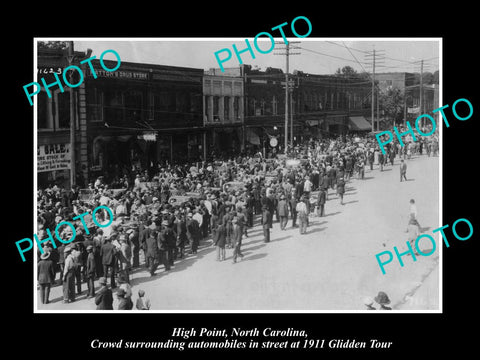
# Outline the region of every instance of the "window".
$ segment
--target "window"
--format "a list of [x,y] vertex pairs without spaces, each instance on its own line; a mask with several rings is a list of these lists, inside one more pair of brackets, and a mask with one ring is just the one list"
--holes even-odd
[[226,96],[224,98],[223,96],[224,106],[224,115],[223,120],[226,121],[230,120],[229,112],[230,110],[230,98]]
[[87,108],[89,120],[93,122],[99,122],[103,121],[103,92],[96,88],[92,88],[91,90],[87,91],[86,98],[87,96]]
[[220,120],[219,115],[219,102],[220,98],[217,96],[213,96],[213,120],[214,122],[218,122]]
[[57,125],[58,129],[68,129],[70,126],[70,92],[67,91],[63,92],[59,92],[55,93],[56,103],[56,118],[58,126]]
[[141,91],[135,90],[126,91],[124,95],[125,111],[126,121],[133,123],[142,120],[143,100],[143,95]]
[[239,117],[239,97],[234,97],[233,105],[234,109],[234,121],[240,120]]
[[41,130],[42,129],[50,129],[53,127],[48,125],[51,124],[51,101],[49,101],[48,97],[45,91],[41,91],[37,96],[37,129]]
[[115,90],[107,90],[104,95],[104,113],[105,117],[104,121],[109,124],[118,124],[122,122],[124,118],[123,109],[124,111],[123,104],[123,95],[121,91]]

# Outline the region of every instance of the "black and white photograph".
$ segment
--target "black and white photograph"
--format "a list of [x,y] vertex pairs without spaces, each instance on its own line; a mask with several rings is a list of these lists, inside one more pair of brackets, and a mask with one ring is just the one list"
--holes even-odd
[[[35,273],[36,311],[168,311],[298,312],[441,311],[441,233],[433,231],[441,227],[441,121],[441,38],[400,38],[329,39],[264,35],[250,39],[165,39],[125,38],[35,39],[37,78],[25,91],[36,112],[36,233],[42,247],[35,248],[38,265]],[[468,115],[467,103],[457,105],[459,117]]]
[[264,12],[260,3],[33,3],[6,9],[2,63],[3,125],[4,223],[3,272],[6,334],[2,343],[5,353],[40,357],[137,358],[144,357],[256,357],[292,355],[299,358],[429,358],[448,353],[476,353],[475,332],[466,325],[475,318],[478,236],[476,173],[478,106],[475,10],[467,4],[391,3],[268,3]]

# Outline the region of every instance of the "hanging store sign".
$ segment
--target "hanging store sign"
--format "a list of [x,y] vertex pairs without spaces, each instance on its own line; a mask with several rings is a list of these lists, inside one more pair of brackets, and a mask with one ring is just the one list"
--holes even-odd
[[64,144],[57,144],[39,145],[37,148],[37,172],[45,172],[49,171],[58,170],[70,169],[71,160],[70,151],[70,146],[69,142]]
[[[95,69],[95,71],[96,75],[100,77],[115,78],[131,79],[140,80],[148,80],[148,73],[139,72],[127,71],[120,71],[112,72],[103,70]],[[88,75],[93,76],[91,69]]]
[[148,141],[156,141],[156,135],[158,135],[154,132],[149,132],[145,133],[142,134],[138,135],[137,134],[137,139]]
[[276,147],[278,145],[278,141],[276,137],[271,137],[269,143],[271,147]]

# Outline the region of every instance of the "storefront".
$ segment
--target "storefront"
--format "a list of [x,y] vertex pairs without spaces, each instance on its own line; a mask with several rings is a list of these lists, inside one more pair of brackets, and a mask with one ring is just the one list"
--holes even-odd
[[68,143],[58,143],[54,144],[37,145],[37,184],[38,188],[44,188],[50,185],[55,185],[63,187],[68,187],[70,183],[70,173],[71,163],[70,144]]
[[[185,68],[157,65],[122,62],[121,71],[110,73],[98,70],[96,79],[87,70],[86,85],[86,112],[88,120],[88,147],[89,179],[99,175],[110,177],[122,176],[137,171],[147,171],[152,174],[167,163],[198,161],[203,153],[202,94],[202,69]],[[93,62],[95,69],[99,67],[98,63]]]

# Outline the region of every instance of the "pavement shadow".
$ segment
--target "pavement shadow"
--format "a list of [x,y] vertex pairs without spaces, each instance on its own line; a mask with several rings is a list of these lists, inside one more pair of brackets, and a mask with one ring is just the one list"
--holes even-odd
[[279,238],[275,238],[271,237],[270,242],[276,242],[288,239],[293,237],[293,235],[286,235],[288,236],[284,236]]
[[147,271],[144,276],[135,278],[131,280],[131,286],[137,285],[154,280],[158,279],[169,274],[184,270],[193,265],[195,262],[200,260],[208,254],[214,251],[216,251],[216,247],[209,244],[204,244],[197,249],[197,254],[190,254],[183,258],[175,261],[174,266],[171,267],[169,271],[165,271],[163,264],[160,264],[158,268],[156,269],[155,276],[151,276]]
[[369,180],[375,178],[372,176],[366,176],[362,179],[359,180]]
[[352,203],[360,202],[357,200],[349,200],[351,201],[344,202],[344,205]]
[[306,234],[309,234],[319,232],[324,230],[328,228],[326,227],[321,227],[319,228],[314,228],[310,230],[308,230],[307,229]]
[[338,212],[329,213],[325,214],[324,217],[333,216],[341,213],[341,211],[336,211]]
[[[38,308],[43,308],[47,309],[48,305],[54,303],[62,302],[63,300],[63,293],[59,296],[54,298],[50,298],[49,300],[49,304],[48,304],[41,304],[40,299],[38,304]],[[87,299],[87,289],[84,289],[81,294],[77,294],[74,302],[76,302],[84,300],[90,300],[92,299]],[[95,289],[95,294],[100,288],[100,286],[96,286]],[[81,284],[86,286],[86,282]],[[51,293],[50,296],[52,295]]]
[[243,260],[241,261],[252,261],[256,260],[261,259],[267,256],[267,254],[265,253],[258,253],[260,254],[255,254],[251,256],[245,256]]
[[244,251],[244,254],[248,254],[251,251],[257,250],[261,248],[266,246],[266,243],[263,243],[252,247],[248,247],[242,248],[242,251]]

